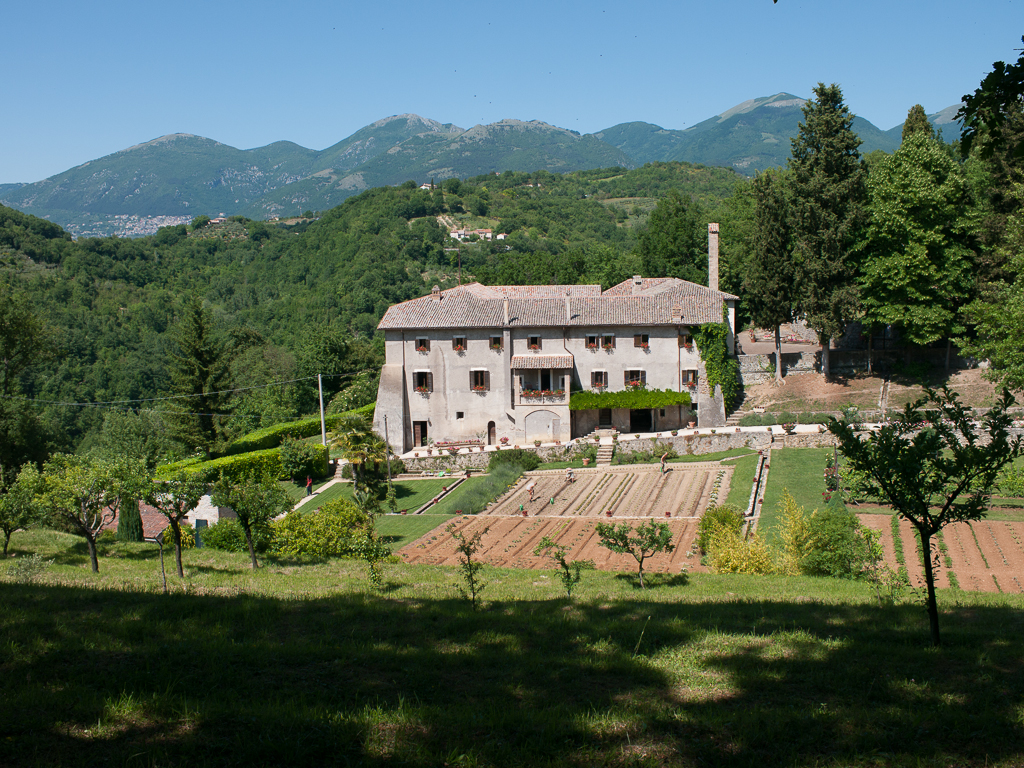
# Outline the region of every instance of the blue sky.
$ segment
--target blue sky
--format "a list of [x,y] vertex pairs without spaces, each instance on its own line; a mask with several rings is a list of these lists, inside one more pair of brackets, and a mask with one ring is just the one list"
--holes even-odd
[[588,134],[633,119],[683,129],[748,99],[784,91],[807,97],[817,81],[840,83],[849,107],[884,130],[900,123],[914,102],[935,113],[975,89],[995,60],[1015,61],[1024,31],[1024,0],[924,1],[748,0],[635,0],[631,3],[534,1],[368,2],[177,2],[173,3],[10,0],[4,4],[0,136],[0,183],[36,181],[92,159],[168,133],[188,132],[246,149],[286,139],[313,149],[324,149],[379,118],[409,112],[466,128],[504,118],[535,119]]

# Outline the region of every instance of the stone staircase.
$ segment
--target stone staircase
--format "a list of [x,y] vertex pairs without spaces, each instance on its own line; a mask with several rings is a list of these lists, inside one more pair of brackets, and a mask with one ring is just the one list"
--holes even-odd
[[729,416],[727,417],[725,427],[737,427],[741,418],[752,412],[742,407],[746,401],[746,393],[742,390]]
[[614,450],[614,446],[610,444],[602,444],[598,446],[596,460],[596,465],[610,465]]

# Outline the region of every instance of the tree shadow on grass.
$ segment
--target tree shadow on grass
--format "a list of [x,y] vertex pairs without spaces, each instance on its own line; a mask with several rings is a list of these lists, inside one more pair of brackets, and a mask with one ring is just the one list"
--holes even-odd
[[637,572],[617,572],[614,577],[618,581],[629,585],[634,589],[641,593],[647,589],[656,589],[686,586],[689,582],[689,575],[684,573],[644,572],[644,587],[641,586]]
[[0,698],[0,741],[10,764],[87,765],[128,762],[141,752],[153,763],[415,765],[467,764],[542,766],[618,764],[755,766],[1014,763],[1024,750],[1018,706],[1024,691],[1024,620],[1015,606],[980,605],[945,610],[946,648],[930,650],[919,608],[762,600],[693,603],[621,601],[565,604],[563,600],[495,602],[475,612],[462,600],[385,599],[360,593],[291,601],[262,597],[169,596],[30,585],[5,588],[17,611],[0,614],[0,663],[5,671],[5,695]]

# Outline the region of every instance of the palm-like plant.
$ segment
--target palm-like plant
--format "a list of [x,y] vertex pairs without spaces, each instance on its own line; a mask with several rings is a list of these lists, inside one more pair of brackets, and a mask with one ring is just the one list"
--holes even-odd
[[331,439],[331,446],[340,449],[344,458],[352,464],[354,481],[357,488],[364,479],[367,464],[378,464],[388,461],[391,453],[390,446],[372,430],[370,423],[362,416],[349,416],[340,422]]

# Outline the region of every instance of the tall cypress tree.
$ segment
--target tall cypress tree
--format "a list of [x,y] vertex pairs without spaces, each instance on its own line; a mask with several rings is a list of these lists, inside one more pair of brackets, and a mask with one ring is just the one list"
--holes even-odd
[[923,107],[918,103],[909,110],[907,118],[902,129],[901,141],[906,141],[908,137],[917,133],[925,134],[930,138],[934,138],[935,134],[934,129],[927,117]]
[[830,374],[829,349],[831,339],[841,335],[858,309],[857,272],[857,242],[866,219],[866,171],[858,150],[861,142],[852,129],[853,116],[845,106],[839,85],[818,83],[813,98],[804,105],[798,136],[792,139],[792,155],[790,159],[794,241],[800,267],[801,298],[799,306],[810,327],[817,331],[822,345],[822,371],[827,378]]
[[216,335],[212,317],[199,298],[193,297],[186,301],[174,333],[177,350],[171,353],[170,368],[173,394],[187,396],[170,401],[170,420],[177,439],[189,446],[209,452],[217,449],[224,440],[226,417],[230,404],[230,395],[225,392],[231,387],[229,369],[230,359],[224,344]]
[[775,383],[782,383],[780,325],[793,320],[797,297],[795,268],[792,249],[789,204],[783,176],[779,171],[769,170],[755,176],[753,187],[755,201],[753,247],[747,263],[743,284],[746,306],[755,325],[774,329],[776,350]]

